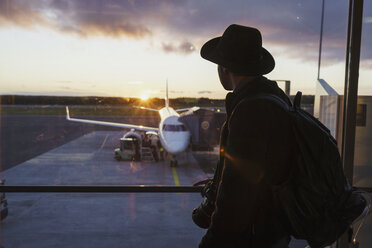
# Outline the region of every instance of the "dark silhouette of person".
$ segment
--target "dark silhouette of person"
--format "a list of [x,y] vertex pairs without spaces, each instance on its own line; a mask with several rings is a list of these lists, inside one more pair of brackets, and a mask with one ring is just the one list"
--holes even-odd
[[275,66],[274,58],[262,45],[262,39],[260,31],[255,28],[233,24],[226,29],[222,36],[210,40],[204,44],[201,50],[201,57],[218,65],[218,73],[220,81],[225,90],[232,91],[226,95],[226,105],[227,119],[224,127],[226,131],[226,144],[222,144],[225,148],[222,176],[218,186],[217,199],[209,228],[199,244],[199,248],[272,247],[288,247],[290,239],[289,230],[283,210],[275,201],[275,194],[272,190],[272,185],[279,184],[287,179],[292,163],[294,138],[291,129],[290,120],[285,111],[276,104],[268,100],[256,98],[263,94],[275,94],[291,105],[290,100],[282,90],[278,87],[276,82],[268,80],[264,75],[272,71]]
[[150,147],[155,161],[158,162],[159,160],[159,155],[157,149],[157,147],[150,142]]
[[157,147],[159,151],[160,160],[163,161],[164,159],[164,149],[161,144],[160,140],[158,138],[157,143]]

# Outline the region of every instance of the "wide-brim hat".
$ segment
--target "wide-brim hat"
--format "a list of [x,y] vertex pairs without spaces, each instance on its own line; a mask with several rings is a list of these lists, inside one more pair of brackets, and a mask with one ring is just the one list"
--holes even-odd
[[225,31],[221,37],[214,38],[205,43],[201,49],[201,56],[205,59],[222,66],[239,75],[254,76],[267,74],[273,70],[275,66],[275,61],[273,57],[266,49],[262,47],[262,37],[260,31],[255,28],[234,24],[231,24]]

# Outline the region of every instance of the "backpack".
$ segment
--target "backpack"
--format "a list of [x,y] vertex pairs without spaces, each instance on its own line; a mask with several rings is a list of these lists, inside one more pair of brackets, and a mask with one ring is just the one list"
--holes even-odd
[[291,234],[297,239],[302,239],[306,240],[312,248],[317,247],[324,247],[332,244],[349,228],[351,224],[363,211],[366,205],[366,201],[360,193],[350,185],[344,174],[341,160],[336,141],[332,136],[328,128],[310,114],[300,108],[301,97],[302,93],[298,92],[293,102],[293,106],[288,106],[288,104],[278,96],[271,94],[265,94],[253,97],[257,99],[267,99],[282,107],[288,114],[291,120],[296,144],[295,160],[293,168],[290,173],[287,181],[280,185],[272,185],[272,189],[275,197],[275,201],[281,206],[287,218]]

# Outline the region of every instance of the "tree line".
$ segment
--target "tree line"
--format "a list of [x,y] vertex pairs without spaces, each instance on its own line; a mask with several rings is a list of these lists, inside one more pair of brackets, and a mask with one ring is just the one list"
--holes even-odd
[[[0,95],[0,104],[3,105],[69,105],[88,105],[111,106],[115,105],[126,106],[137,106],[160,107],[165,105],[164,99],[160,98],[151,98],[145,101],[138,98],[122,97],[105,97],[91,96],[83,97],[61,96],[41,96],[19,95]],[[189,98],[183,97],[179,98],[170,99],[170,105],[173,107],[190,107],[194,106],[207,107],[224,107],[224,99],[196,98]],[[302,98],[302,105],[312,105],[314,101],[314,95],[304,95]],[[293,100],[293,96],[290,96],[291,100]]]

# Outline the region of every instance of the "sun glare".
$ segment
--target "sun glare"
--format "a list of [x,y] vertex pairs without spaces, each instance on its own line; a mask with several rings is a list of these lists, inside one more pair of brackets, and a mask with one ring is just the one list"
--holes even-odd
[[145,94],[142,94],[140,98],[141,98],[142,101],[144,101],[148,100],[149,96]]

